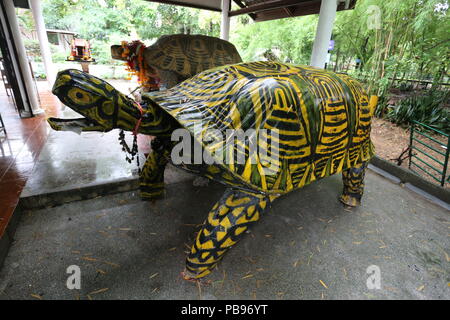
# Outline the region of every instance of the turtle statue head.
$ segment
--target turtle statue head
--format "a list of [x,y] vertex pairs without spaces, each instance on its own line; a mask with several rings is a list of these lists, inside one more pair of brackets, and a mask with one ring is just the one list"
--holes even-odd
[[47,121],[54,130],[63,131],[74,131],[78,133],[85,131],[98,131],[105,132],[118,128],[129,131],[137,130],[141,133],[148,134],[158,134],[166,129],[171,132],[170,125],[175,121],[149,100],[140,107],[137,102],[117,90],[105,81],[89,74],[75,69],[68,69],[58,73],[52,92],[55,95],[66,105],[73,110],[83,116],[82,118],[68,119],[64,119],[51,117]]
[[124,49],[123,46],[119,45],[112,45],[110,49],[111,49],[111,57],[114,59],[126,61],[126,58],[124,57],[123,56]]
[[83,118],[67,119],[49,118],[48,121],[52,128],[56,130],[89,131],[109,131],[117,127],[118,111],[125,104],[132,104],[132,100],[113,88],[110,84],[87,73],[72,69],[68,69],[58,73],[57,78],[52,89],[52,93],[58,97],[63,103],[76,112],[83,116]]

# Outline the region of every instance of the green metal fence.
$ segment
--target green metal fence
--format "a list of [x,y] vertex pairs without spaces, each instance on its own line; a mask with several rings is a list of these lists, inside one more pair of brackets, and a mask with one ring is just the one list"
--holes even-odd
[[416,121],[413,121],[410,132],[409,165],[409,169],[419,174],[425,173],[442,186],[447,182],[450,182],[450,176],[447,177],[447,169],[449,164],[450,144],[450,138],[448,134]]

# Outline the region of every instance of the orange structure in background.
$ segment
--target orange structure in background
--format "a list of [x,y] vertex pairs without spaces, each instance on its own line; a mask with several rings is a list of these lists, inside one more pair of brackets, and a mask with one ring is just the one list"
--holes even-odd
[[96,60],[91,57],[91,50],[89,41],[84,39],[73,39],[71,43],[71,50],[70,55],[67,59],[67,60],[72,61],[80,61],[93,62]]

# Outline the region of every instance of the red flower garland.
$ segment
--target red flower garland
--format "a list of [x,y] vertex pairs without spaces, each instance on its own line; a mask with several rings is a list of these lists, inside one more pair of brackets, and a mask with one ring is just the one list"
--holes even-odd
[[139,40],[135,40],[130,43],[126,41],[122,41],[121,45],[123,49],[121,57],[126,59],[127,70],[131,75],[133,74],[137,75],[139,84],[146,88],[150,88],[159,89],[159,78],[157,74],[151,74],[148,76],[145,66],[144,56],[144,52],[146,48],[145,44]]

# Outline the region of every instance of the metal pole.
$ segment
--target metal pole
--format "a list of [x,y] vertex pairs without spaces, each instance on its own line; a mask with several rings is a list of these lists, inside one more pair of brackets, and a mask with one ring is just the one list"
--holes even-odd
[[19,66],[25,87],[25,90],[27,94],[29,105],[25,108],[30,108],[27,110],[25,109],[21,115],[27,116],[31,116],[45,112],[40,108],[38,101],[37,94],[38,94],[35,90],[27,56],[26,51],[24,46],[19,28],[14,5],[13,0],[4,0],[3,2],[6,14],[8,18],[9,27],[11,31],[11,35],[14,40],[15,47],[17,52],[17,58]]
[[331,37],[332,31],[337,9],[338,0],[322,0],[320,10],[318,23],[310,63],[311,66],[320,68],[324,68],[327,58],[328,48]]
[[43,60],[47,78],[50,87],[52,87],[54,83],[55,79],[55,74],[47,34],[40,3],[40,0],[29,0],[29,2],[34,20],[37,34],[41,51],[41,55]]
[[450,137],[447,137],[448,141],[447,142],[447,147],[446,154],[444,162],[444,166],[442,176],[441,182],[441,186],[444,186],[445,184],[445,178],[447,173],[447,169],[449,161],[450,151]]
[[221,39],[226,40],[228,41],[229,39],[230,17],[229,18],[230,4],[230,0],[222,0],[222,10],[221,29]]
[[410,134],[409,153],[409,161],[408,168],[411,169],[412,153],[413,140],[414,128],[414,123],[411,123]]

